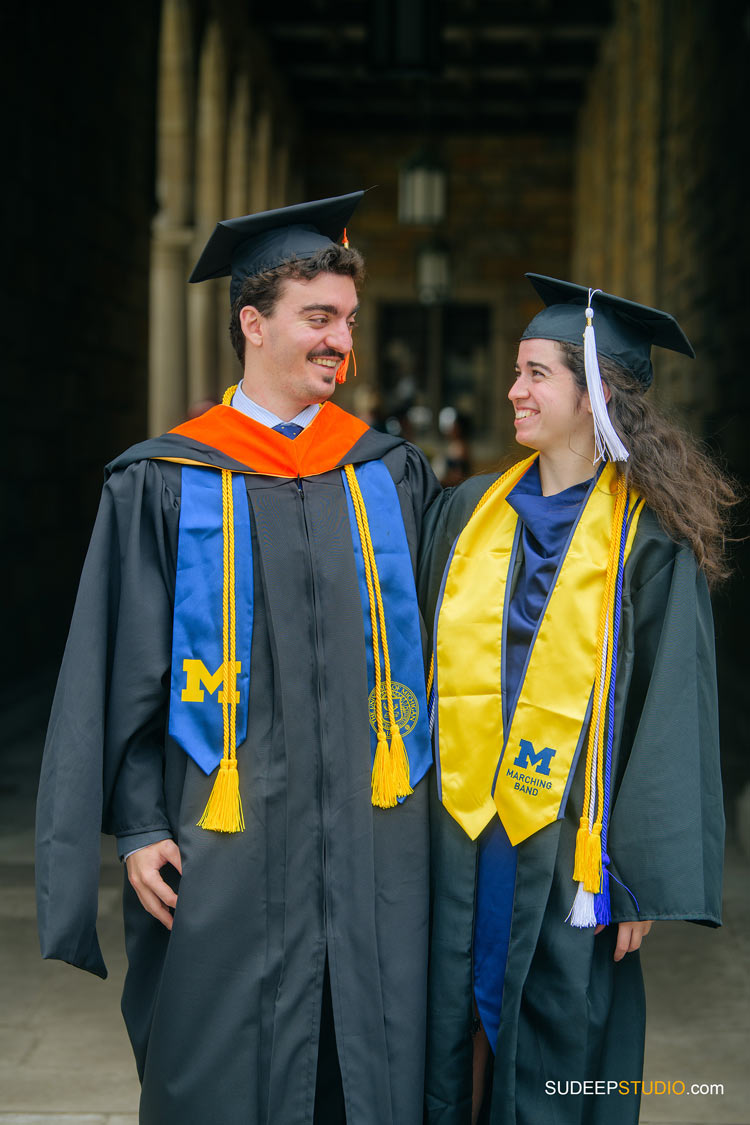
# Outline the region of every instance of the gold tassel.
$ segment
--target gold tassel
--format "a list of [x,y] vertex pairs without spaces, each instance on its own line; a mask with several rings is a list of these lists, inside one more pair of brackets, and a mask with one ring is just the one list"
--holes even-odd
[[[360,537],[371,618],[375,687],[374,691],[375,701],[377,740],[372,772],[372,805],[385,808],[396,807],[398,799],[411,795],[409,759],[395,714],[385,614],[374,550],[370,534],[365,505],[353,466],[345,467]],[[383,715],[383,694],[387,705],[388,727],[391,734],[390,749],[386,739]],[[385,676],[381,676],[380,661],[380,648],[381,642]]]
[[577,882],[583,882],[586,865],[586,860],[589,832],[588,817],[582,816],[579,822],[579,827],[576,837],[573,880]]
[[239,782],[236,758],[223,758],[220,763],[216,778],[204,812],[198,823],[201,828],[214,831],[232,833],[244,831],[244,818],[239,788]]
[[602,871],[601,832],[601,823],[595,823],[587,843],[583,879],[585,889],[595,894],[601,890]]
[[410,795],[414,792],[410,785],[409,766],[409,761],[405,746],[397,724],[393,729],[390,745],[390,766],[394,781],[396,797],[405,797]]
[[395,807],[398,802],[391,758],[384,735],[379,735],[377,743],[372,772],[372,804],[377,807],[384,808]]
[[[627,488],[621,475],[617,483],[605,587],[598,628],[593,712],[590,720],[586,761],[586,777],[583,810],[576,839],[573,880],[583,884],[586,891],[596,894],[600,892],[602,883],[602,806],[604,790],[604,722],[612,669],[612,627],[622,524],[627,498]],[[589,830],[589,815],[594,818],[593,827]]]
[[[244,831],[244,819],[239,790],[236,754],[236,706],[238,697],[235,687],[236,674],[241,665],[236,659],[236,611],[234,521],[232,472],[222,469],[223,517],[223,688],[221,695],[223,718],[223,754],[210,796],[198,826],[206,830],[233,833]],[[232,387],[225,392],[224,403],[231,399]]]

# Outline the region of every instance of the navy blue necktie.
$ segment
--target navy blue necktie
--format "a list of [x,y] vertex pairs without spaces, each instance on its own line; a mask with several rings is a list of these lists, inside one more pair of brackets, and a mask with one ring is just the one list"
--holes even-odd
[[291,440],[297,437],[302,431],[304,427],[292,422],[283,422],[271,427],[276,431],[282,434]]

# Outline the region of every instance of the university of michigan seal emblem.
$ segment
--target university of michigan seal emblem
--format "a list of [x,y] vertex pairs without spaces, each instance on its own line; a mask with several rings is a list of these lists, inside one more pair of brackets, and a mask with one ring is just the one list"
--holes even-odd
[[[395,681],[391,683],[395,718],[400,734],[404,737],[413,730],[419,717],[419,706],[415,695],[410,688]],[[381,706],[383,723],[386,735],[390,735],[390,724],[386,699],[385,683],[381,683]],[[377,731],[375,691],[374,687],[369,696],[369,716],[372,729]]]

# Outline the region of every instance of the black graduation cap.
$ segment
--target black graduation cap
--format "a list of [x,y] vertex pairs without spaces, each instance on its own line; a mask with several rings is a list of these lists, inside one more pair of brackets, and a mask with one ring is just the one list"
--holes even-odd
[[527,278],[548,307],[534,317],[523,333],[521,338],[540,338],[581,344],[586,323],[585,308],[589,306],[590,292],[597,352],[622,365],[647,387],[651,384],[653,373],[650,358],[651,345],[663,347],[695,358],[693,348],[672,314],[597,290],[590,290],[584,286],[533,273],[526,273]]
[[230,297],[233,304],[239,293],[244,279],[277,266],[293,258],[303,259],[312,257],[317,251],[339,241],[350,217],[363,196],[365,191],[357,191],[346,195],[308,202],[218,222],[189,278],[191,283],[232,275]]

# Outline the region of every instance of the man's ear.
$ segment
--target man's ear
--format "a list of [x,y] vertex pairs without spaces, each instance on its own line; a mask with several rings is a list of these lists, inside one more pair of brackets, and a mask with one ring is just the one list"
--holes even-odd
[[258,347],[262,345],[263,341],[263,318],[259,311],[253,306],[247,305],[240,310],[239,317],[241,329],[244,336],[247,341],[254,346]]

